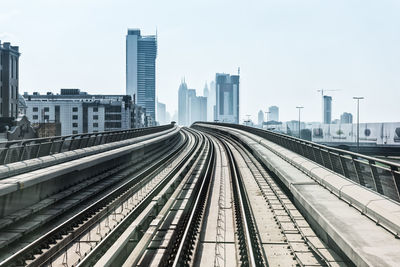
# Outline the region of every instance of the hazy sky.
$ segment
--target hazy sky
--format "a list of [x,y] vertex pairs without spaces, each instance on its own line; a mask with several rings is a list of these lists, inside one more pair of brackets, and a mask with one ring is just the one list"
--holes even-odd
[[367,98],[361,102],[360,114],[362,122],[387,121],[400,121],[400,0],[383,0],[375,1],[329,0],[221,1],[213,0],[189,1],[55,0],[0,0],[0,40],[20,46],[20,91],[59,92],[59,88],[79,88],[90,93],[125,94],[125,37],[127,28],[141,28],[143,34],[154,34],[158,29],[157,92],[159,101],[166,103],[170,113],[177,109],[177,91],[182,77],[186,77],[189,88],[195,88],[201,95],[205,83],[214,79],[216,72],[235,73],[241,68],[241,120],[249,113],[254,121],[258,111],[272,105],[280,106],[281,121],[297,119],[296,105],[303,105],[302,120],[321,121],[321,95],[315,91],[320,88],[342,90],[330,93],[333,97],[333,119],[345,111],[355,114],[356,106],[352,96],[360,95]]

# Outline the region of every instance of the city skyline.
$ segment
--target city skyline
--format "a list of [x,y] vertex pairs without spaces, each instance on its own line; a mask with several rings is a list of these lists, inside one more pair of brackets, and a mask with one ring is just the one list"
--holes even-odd
[[[120,0],[114,3],[96,2],[97,14],[88,13],[92,6],[89,2],[62,2],[56,4],[46,1],[31,3],[23,0],[19,3],[4,3],[0,16],[1,25],[7,25],[0,34],[1,42],[9,42],[20,47],[22,51],[19,92],[55,92],[60,88],[79,88],[90,93],[109,94],[121,94],[125,92],[125,36],[127,28],[140,28],[145,33],[153,33],[157,30],[159,38],[157,65],[157,98],[167,105],[167,111],[172,114],[178,109],[176,93],[180,78],[185,76],[187,81],[201,94],[205,81],[212,81],[216,72],[234,73],[241,67],[241,120],[249,113],[256,122],[257,112],[273,105],[279,106],[281,121],[288,121],[297,118],[296,105],[303,105],[302,118],[307,121],[320,121],[322,112],[320,95],[317,89],[342,89],[338,92],[327,93],[332,97],[332,119],[338,119],[343,112],[356,113],[356,104],[351,97],[360,95],[366,97],[360,104],[360,122],[397,121],[397,100],[400,95],[399,80],[396,70],[400,69],[400,53],[397,48],[400,44],[398,32],[400,20],[396,15],[400,5],[394,1],[385,1],[378,4],[342,1],[301,4],[294,1],[279,3],[272,1],[255,3],[251,5],[238,4],[228,8],[234,16],[223,13],[217,23],[213,15],[216,11],[210,2],[199,4],[184,4],[176,11],[161,2],[157,5],[146,3],[137,4],[143,11],[133,18],[127,15],[135,5]],[[237,36],[238,32],[247,35],[256,35],[257,40],[250,49],[249,42]],[[210,14],[208,22],[192,19],[185,26],[180,20],[200,16],[200,14]],[[79,5],[74,21],[64,22]],[[98,54],[106,49],[111,49],[114,54]],[[36,53],[45,44],[47,53]],[[34,31],[26,31],[28,25],[32,27]],[[179,19],[171,19],[179,13]],[[301,34],[301,42],[295,42]],[[222,1],[217,7],[225,6]],[[55,21],[49,26],[48,20]],[[37,42],[38,35],[42,41]],[[103,68],[105,61],[108,67]],[[112,15],[113,20],[107,19]]]

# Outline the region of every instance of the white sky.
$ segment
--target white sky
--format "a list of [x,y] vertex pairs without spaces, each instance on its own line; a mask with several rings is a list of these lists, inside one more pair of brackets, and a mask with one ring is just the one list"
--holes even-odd
[[338,0],[212,1],[187,1],[57,0],[0,0],[0,40],[20,46],[20,91],[59,92],[59,88],[79,88],[90,93],[121,94],[125,93],[125,37],[127,28],[141,28],[144,35],[153,34],[158,29],[157,88],[158,100],[167,104],[167,110],[172,114],[177,108],[177,91],[182,77],[186,77],[189,88],[196,88],[201,95],[205,83],[215,79],[215,72],[236,73],[237,67],[241,67],[241,119],[249,113],[256,122],[258,111],[272,105],[280,106],[280,119],[284,121],[298,118],[296,106],[303,105],[302,119],[309,121],[321,121],[321,95],[315,91],[320,88],[342,90],[330,93],[333,97],[333,120],[345,111],[355,114],[356,104],[352,97],[360,95],[367,98],[360,103],[361,122],[400,121],[400,1]]

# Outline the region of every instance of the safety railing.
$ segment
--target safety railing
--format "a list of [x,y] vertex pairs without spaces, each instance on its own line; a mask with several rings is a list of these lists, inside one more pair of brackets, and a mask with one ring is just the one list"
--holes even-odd
[[172,128],[174,124],[169,124],[167,125],[117,131],[111,131],[92,133],[77,134],[73,135],[20,140],[4,142],[0,142],[0,165],[31,159],[78,149],[114,142],[159,132]]
[[243,130],[264,138],[283,147],[299,154],[347,178],[396,201],[400,201],[400,164],[393,162],[343,150],[326,146],[309,141],[271,131],[242,125],[225,123],[208,123],[211,124],[225,126],[238,129]]

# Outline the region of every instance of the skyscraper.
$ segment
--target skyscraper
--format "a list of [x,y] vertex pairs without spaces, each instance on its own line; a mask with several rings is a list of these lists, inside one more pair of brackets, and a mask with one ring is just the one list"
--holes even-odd
[[233,75],[216,73],[216,120],[222,122],[239,123],[239,75]]
[[264,113],[261,109],[258,113],[258,125],[262,125],[264,121]]
[[209,91],[207,83],[205,83],[205,86],[203,90],[203,96],[208,98],[209,96]]
[[269,106],[269,112],[267,120],[272,121],[279,121],[279,107],[275,106],[271,106],[270,108]]
[[216,118],[214,113],[215,113],[214,111],[216,103],[216,94],[215,83],[216,82],[212,81],[210,83],[210,90],[209,95],[207,101],[207,120],[210,121],[214,121]]
[[183,126],[188,124],[188,90],[185,81],[182,81],[178,91],[178,124]]
[[327,95],[323,96],[323,123],[325,124],[329,124],[331,123],[332,107],[332,97],[330,96],[325,96]]
[[18,46],[11,46],[10,43],[6,42],[2,44],[0,40],[0,92],[1,90],[0,99],[0,117],[9,117],[14,119],[18,117],[18,94],[19,64],[19,57],[20,55]]
[[141,36],[140,29],[128,29],[128,33],[126,37],[126,94],[131,96],[135,103],[145,108],[148,115],[155,121],[155,113],[156,103],[155,99],[156,95],[156,75],[155,70],[157,51],[157,37],[153,35],[149,36]]

